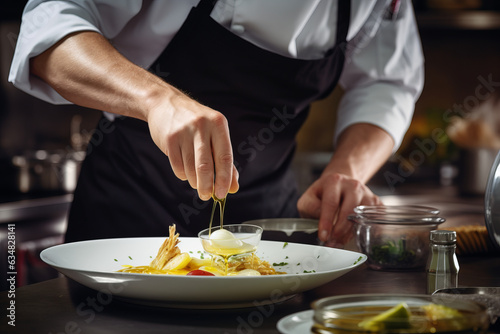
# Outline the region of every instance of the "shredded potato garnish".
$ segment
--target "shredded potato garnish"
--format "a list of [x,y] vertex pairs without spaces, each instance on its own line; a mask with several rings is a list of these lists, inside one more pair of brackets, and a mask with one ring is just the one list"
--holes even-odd
[[177,245],[180,241],[178,239],[179,235],[176,231],[176,225],[174,224],[169,227],[169,236],[163,243],[159,250],[155,259],[151,262],[150,267],[151,267],[157,270],[162,270],[172,258],[181,253],[181,252]]
[[261,259],[254,254],[248,256],[237,258],[229,261],[229,270],[237,272],[246,269],[252,269],[258,271],[262,275],[270,275],[285,274],[285,272],[279,272],[274,269],[268,262]]

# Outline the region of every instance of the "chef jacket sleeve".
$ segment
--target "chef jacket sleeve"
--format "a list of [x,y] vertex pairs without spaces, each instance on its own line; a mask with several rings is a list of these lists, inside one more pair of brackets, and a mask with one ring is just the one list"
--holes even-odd
[[[9,75],[9,81],[22,90],[45,101],[57,104],[69,103],[45,82],[30,74],[29,64],[30,58],[39,55],[67,35],[79,31],[93,31],[98,32],[109,38],[113,38],[126,24],[132,18],[140,11],[142,0],[107,0],[91,1],[83,0],[53,1],[31,0],[26,5],[23,14],[21,27]],[[111,11],[114,15],[105,15]]]
[[[335,141],[344,129],[355,123],[370,123],[383,129],[391,135],[395,143],[394,152],[398,149],[411,122],[415,103],[419,96],[423,87],[424,77],[423,65],[424,61],[418,32],[412,7],[410,1],[402,0],[400,10],[396,20],[388,19],[384,14],[371,14],[380,16],[378,28],[367,31],[359,31],[365,35],[357,45],[349,45],[344,70],[340,80],[340,85],[346,90],[340,102],[337,117]],[[352,41],[357,40],[355,35]]]

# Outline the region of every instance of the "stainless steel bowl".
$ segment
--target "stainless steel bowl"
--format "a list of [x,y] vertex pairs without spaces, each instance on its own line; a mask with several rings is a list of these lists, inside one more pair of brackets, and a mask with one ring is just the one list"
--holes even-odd
[[486,189],[485,198],[485,221],[491,240],[499,252],[500,250],[500,180],[500,151],[499,151],[490,172]]
[[319,243],[317,235],[318,229],[318,220],[298,218],[278,218],[276,219],[265,219],[246,221],[245,224],[257,225],[263,228],[262,239],[266,240],[312,244],[317,244]]
[[447,295],[454,296],[458,301],[465,300],[473,301],[484,305],[487,309],[490,319],[491,324],[490,329],[495,332],[500,331],[500,287],[461,287],[459,288],[449,288],[436,290],[432,295]]

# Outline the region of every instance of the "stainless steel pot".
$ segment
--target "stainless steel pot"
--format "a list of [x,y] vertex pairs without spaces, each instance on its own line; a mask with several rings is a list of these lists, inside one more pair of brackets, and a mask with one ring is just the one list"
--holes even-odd
[[18,191],[22,193],[27,193],[43,191],[52,191],[71,192],[75,189],[80,169],[81,164],[86,153],[78,151],[50,150],[38,150],[36,151],[29,151],[22,155],[17,155],[12,158],[12,162],[17,170],[16,186]]
[[495,160],[496,155],[499,151],[495,149],[483,148],[478,148],[474,149],[464,149],[460,152],[459,175],[458,185],[461,194],[466,195],[484,195],[490,170]]

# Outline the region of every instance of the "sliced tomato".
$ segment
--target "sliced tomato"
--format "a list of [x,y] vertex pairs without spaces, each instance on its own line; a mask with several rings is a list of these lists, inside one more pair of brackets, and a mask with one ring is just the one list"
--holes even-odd
[[196,269],[198,270],[193,270],[187,273],[186,275],[201,276],[215,276],[214,274],[204,270],[202,270]]

